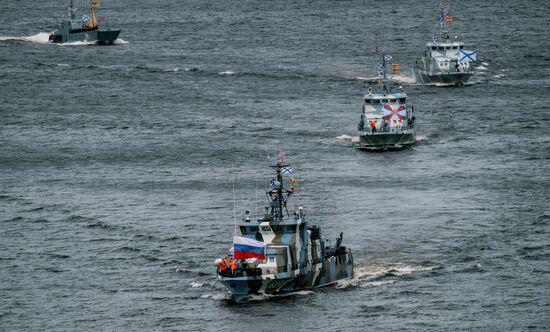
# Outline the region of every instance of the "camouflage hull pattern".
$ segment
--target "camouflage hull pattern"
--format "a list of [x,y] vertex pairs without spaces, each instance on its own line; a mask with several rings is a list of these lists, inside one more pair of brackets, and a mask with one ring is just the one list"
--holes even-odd
[[296,270],[286,273],[278,273],[269,275],[253,276],[226,277],[220,276],[222,283],[231,291],[232,297],[236,302],[244,302],[252,295],[259,294],[280,295],[297,291],[330,286],[336,284],[338,280],[341,280],[353,277],[353,259],[351,251],[347,250],[339,255],[328,257],[322,263],[312,266],[309,271],[305,269]]
[[473,74],[473,72],[453,72],[447,73],[443,72],[435,73],[429,73],[429,72],[417,69],[415,71],[413,68],[412,72],[415,79],[417,83],[429,85],[432,84],[459,85],[466,84]]
[[57,30],[51,34],[49,38],[51,42],[57,43],[76,42],[80,41],[85,42],[96,42],[100,44],[112,44],[118,37],[120,33],[120,30],[97,30],[74,32],[65,32],[61,30]]
[[414,144],[416,141],[416,135],[414,129],[405,132],[397,133],[381,133],[359,132],[359,146],[367,148],[386,148],[400,146],[408,146]]

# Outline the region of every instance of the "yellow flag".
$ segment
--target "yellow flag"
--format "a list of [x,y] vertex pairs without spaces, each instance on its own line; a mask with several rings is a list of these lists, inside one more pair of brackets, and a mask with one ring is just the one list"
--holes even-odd
[[97,0],[92,0],[91,3],[91,8],[95,9],[100,8],[100,2]]

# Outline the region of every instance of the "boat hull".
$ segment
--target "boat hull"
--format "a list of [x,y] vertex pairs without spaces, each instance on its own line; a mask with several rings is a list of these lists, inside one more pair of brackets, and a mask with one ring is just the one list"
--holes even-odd
[[413,69],[412,73],[417,83],[429,85],[441,84],[448,85],[461,85],[467,83],[473,74],[474,73],[470,71],[466,72],[447,72],[429,73],[429,72],[417,69]]
[[272,274],[268,275],[227,277],[219,276],[220,281],[231,291],[233,300],[237,302],[244,302],[252,295],[266,294],[271,295],[280,295],[310,289],[329,286],[334,284],[339,280],[353,277],[353,258],[350,250],[341,255],[335,256],[325,259],[324,263],[313,266],[311,272],[306,272],[302,270]]
[[359,143],[361,147],[372,148],[385,148],[401,146],[408,146],[414,144],[416,141],[416,135],[414,130],[400,133],[385,133],[383,132],[379,133],[375,133],[359,132]]
[[66,33],[64,32],[56,31],[50,35],[49,40],[55,43],[82,42],[96,42],[100,44],[111,44],[117,39],[119,35],[121,30],[101,30],[100,29],[96,30],[85,31]]

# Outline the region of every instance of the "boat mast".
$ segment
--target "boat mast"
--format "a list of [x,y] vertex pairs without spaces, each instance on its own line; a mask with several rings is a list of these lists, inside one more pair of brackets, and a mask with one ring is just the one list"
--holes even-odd
[[280,222],[283,218],[282,207],[283,209],[283,196],[282,198],[283,192],[283,184],[281,171],[281,167],[282,167],[279,162],[278,164],[277,171],[277,180],[280,184],[278,190],[278,204],[279,208],[278,209],[278,214],[279,220]]
[[69,18],[71,19],[75,19],[75,13],[74,4],[74,0],[70,0],[70,2],[68,10]]

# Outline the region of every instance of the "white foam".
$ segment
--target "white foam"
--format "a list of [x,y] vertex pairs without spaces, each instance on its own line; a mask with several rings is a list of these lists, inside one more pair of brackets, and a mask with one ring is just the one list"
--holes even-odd
[[224,75],[233,75],[238,73],[236,71],[228,70],[227,71],[221,72],[220,72],[217,74]]
[[426,135],[418,134],[417,133],[416,140],[419,141],[425,141],[427,140],[427,136]]
[[45,43],[49,43],[49,37],[51,33],[43,32],[41,32],[35,35],[19,37],[15,36],[0,36],[0,41],[14,40],[18,40],[44,44]]
[[388,78],[397,82],[403,83],[406,84],[415,84],[416,82],[416,80],[412,77],[407,75],[395,74],[391,74],[393,75],[389,75]]
[[177,72],[179,71],[179,67],[176,67],[172,69],[167,69],[163,71],[165,72]]
[[98,42],[94,41],[75,41],[73,42],[57,43],[57,45],[62,46],[85,46],[94,45]]
[[439,267],[437,266],[411,266],[403,264],[393,264],[389,265],[372,265],[365,267],[359,267],[355,269],[354,277],[349,279],[345,279],[338,282],[337,288],[345,288],[350,286],[369,287],[376,287],[395,283],[396,279],[378,280],[377,279],[389,273],[394,276],[401,276],[410,274],[414,272],[430,271]]
[[206,293],[208,294],[203,294],[202,293],[201,298],[205,299],[222,300],[229,299],[229,295],[225,293],[216,293],[214,294],[210,293]]
[[376,287],[385,285],[390,284],[392,284],[396,281],[394,280],[384,280],[382,281],[375,281],[367,282],[362,285],[364,287]]
[[376,77],[363,77],[357,76],[359,77],[354,77],[354,79],[361,80],[374,80],[378,78]]
[[344,141],[352,142],[356,143],[359,142],[359,137],[357,136],[344,135],[346,134],[339,136],[336,137],[336,139]]
[[197,281],[192,281],[190,284],[191,287],[194,288],[199,288],[203,286],[205,284]]
[[481,65],[474,68],[477,70],[482,71],[488,70],[487,69],[487,67],[483,65]]
[[129,44],[129,42],[124,40],[120,38],[117,39],[112,43],[116,45],[125,44]]

